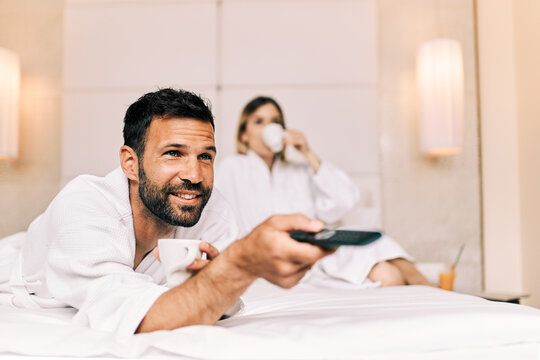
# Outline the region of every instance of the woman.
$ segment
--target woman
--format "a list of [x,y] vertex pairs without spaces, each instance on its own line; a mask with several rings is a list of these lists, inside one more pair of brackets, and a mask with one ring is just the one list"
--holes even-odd
[[[355,206],[359,198],[358,190],[347,174],[326,161],[322,161],[310,148],[304,134],[300,131],[286,128],[283,113],[279,105],[274,99],[267,97],[256,97],[245,106],[241,114],[237,134],[237,155],[226,158],[220,163],[216,173],[215,185],[222,192],[233,207],[241,236],[245,235],[257,225],[273,214],[301,213],[329,224],[336,223]],[[429,284],[410,261],[410,256],[396,243],[387,236],[370,245],[363,247],[342,247],[334,254],[322,260],[305,280],[314,283],[325,284],[329,276],[357,286],[378,283],[382,286],[418,283]],[[283,130],[282,149],[271,150],[263,138],[263,130],[270,124],[279,124]],[[303,162],[288,161],[284,150],[287,145],[295,148],[303,157]]]

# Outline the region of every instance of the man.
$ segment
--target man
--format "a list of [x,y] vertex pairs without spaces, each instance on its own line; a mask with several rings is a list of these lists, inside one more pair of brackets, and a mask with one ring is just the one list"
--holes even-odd
[[[256,278],[262,277],[273,283],[286,288],[294,286],[317,260],[332,252],[311,245],[297,242],[289,237],[287,231],[295,229],[314,231],[322,230],[322,223],[300,215],[276,216],[267,220],[245,237],[232,243],[221,255],[213,245],[229,241],[235,234],[231,212],[218,192],[213,192],[213,164],[216,153],[212,112],[198,96],[181,90],[163,89],[143,96],[128,108],[124,121],[124,143],[120,151],[120,168],[103,177],[81,176],[69,183],[56,197],[46,211],[30,225],[9,282],[14,305],[29,308],[71,306],[79,310],[73,320],[93,328],[125,334],[175,328],[197,324],[214,324]],[[171,237],[200,239],[206,242],[199,246],[211,261],[199,260],[190,267],[198,273],[180,286],[167,289],[161,266],[152,253],[158,239]]]

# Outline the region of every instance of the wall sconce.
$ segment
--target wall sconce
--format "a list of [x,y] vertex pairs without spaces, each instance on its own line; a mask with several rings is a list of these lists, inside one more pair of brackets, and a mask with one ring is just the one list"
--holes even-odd
[[428,156],[446,156],[462,153],[463,136],[464,98],[463,61],[461,45],[456,39],[439,38],[422,43],[418,53],[416,68],[417,83],[419,91],[420,139],[421,151]]
[[18,152],[18,135],[19,127],[18,123],[19,115],[19,100],[20,78],[20,70],[19,61],[17,56],[14,52],[0,47],[0,160],[17,158]]

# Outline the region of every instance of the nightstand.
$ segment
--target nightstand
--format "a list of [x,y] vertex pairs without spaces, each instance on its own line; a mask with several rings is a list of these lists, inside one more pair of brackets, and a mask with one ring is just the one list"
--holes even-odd
[[470,294],[492,301],[503,302],[519,304],[521,299],[530,296],[530,294],[516,293],[505,293],[485,292],[481,292],[475,293]]

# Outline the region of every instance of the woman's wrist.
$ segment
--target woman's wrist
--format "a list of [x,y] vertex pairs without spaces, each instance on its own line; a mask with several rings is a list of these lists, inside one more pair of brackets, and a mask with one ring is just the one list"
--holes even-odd
[[317,173],[320,167],[321,163],[321,161],[316,154],[315,154],[310,150],[307,151],[303,153],[303,154],[312,168],[315,173]]

